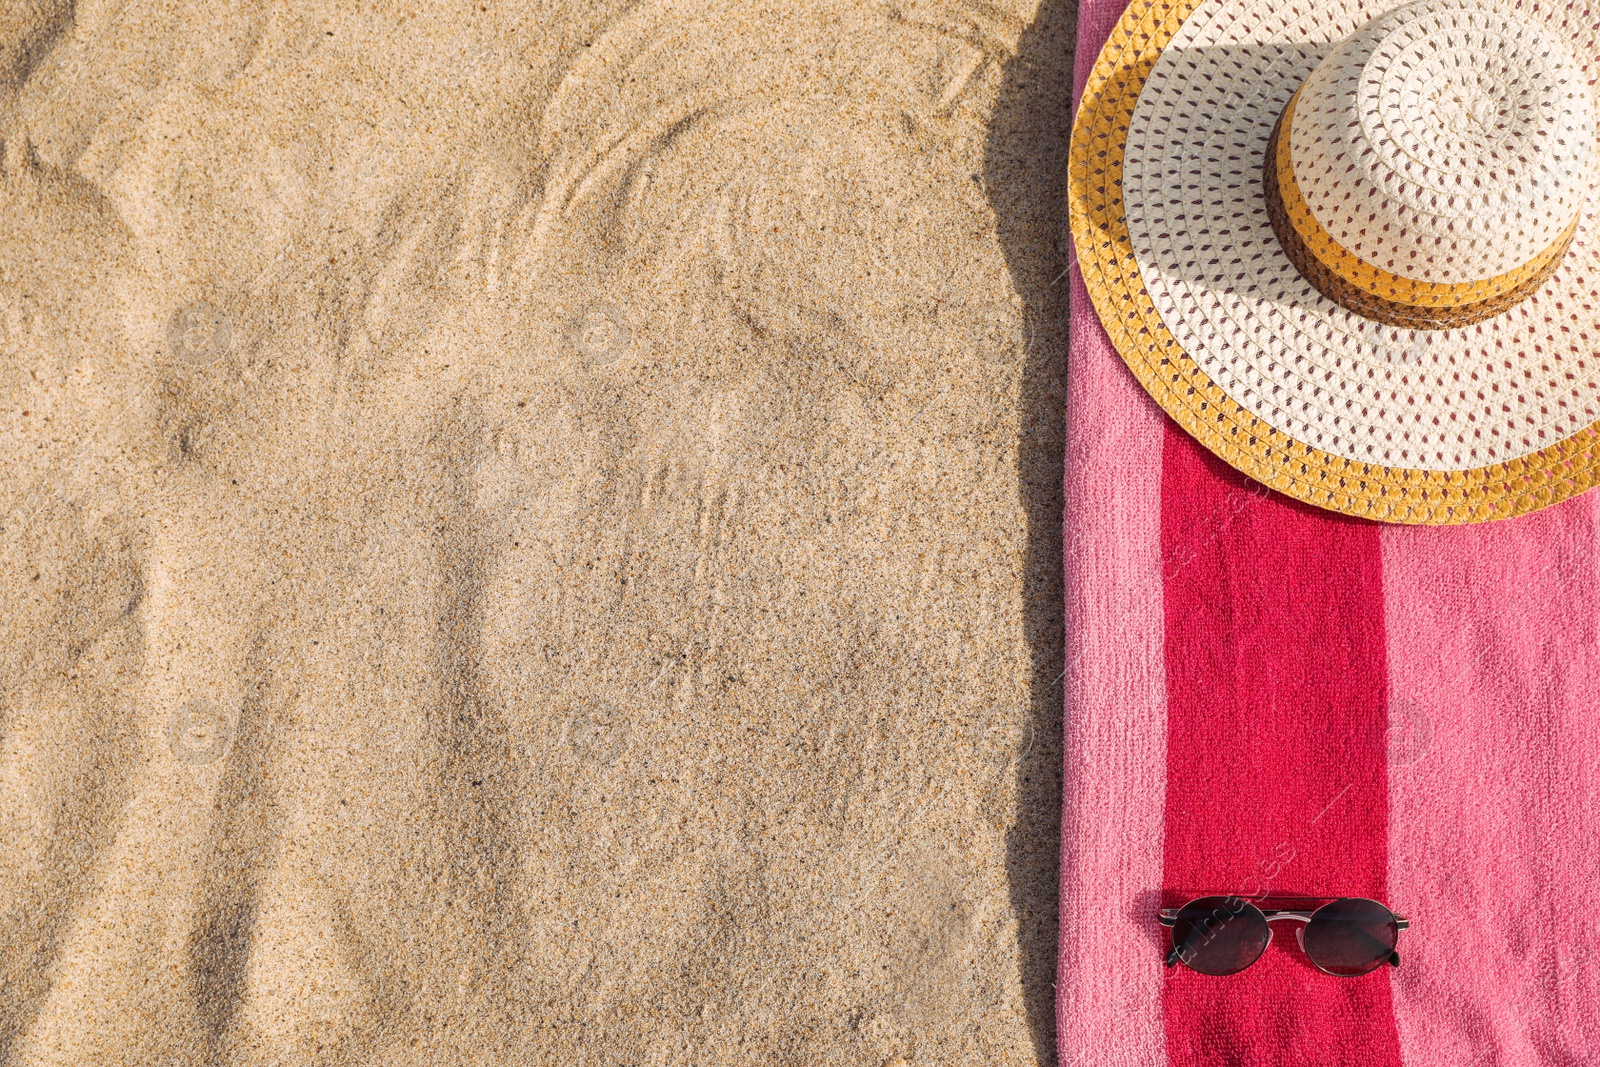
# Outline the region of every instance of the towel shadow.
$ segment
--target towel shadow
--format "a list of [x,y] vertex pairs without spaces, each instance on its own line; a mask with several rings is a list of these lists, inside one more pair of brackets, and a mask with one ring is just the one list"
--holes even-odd
[[1019,924],[1021,975],[1028,1024],[1039,1064],[1056,1064],[1054,1007],[1057,943],[1061,783],[1061,710],[1064,626],[1062,567],[1063,463],[1067,307],[1065,190],[1076,16],[1076,0],[1044,0],[1003,71],[1002,85],[986,138],[983,177],[1012,284],[1025,303],[1030,344],[1022,366],[1019,387],[1018,493],[1026,513],[1024,623],[1031,660],[1030,725],[1035,742],[1017,768],[1018,818],[1007,842],[1007,865],[1011,902]]

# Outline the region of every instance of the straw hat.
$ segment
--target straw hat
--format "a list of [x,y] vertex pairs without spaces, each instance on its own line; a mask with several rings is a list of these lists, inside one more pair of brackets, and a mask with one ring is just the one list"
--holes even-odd
[[1458,523],[1525,514],[1600,482],[1600,235],[1597,231],[1595,63],[1600,5],[1527,5],[1489,0],[1422,0],[1402,6],[1341,0],[1133,0],[1090,73],[1073,134],[1069,193],[1073,236],[1089,294],[1114,344],[1145,388],[1181,426],[1230,464],[1286,494],[1337,511],[1397,522]]

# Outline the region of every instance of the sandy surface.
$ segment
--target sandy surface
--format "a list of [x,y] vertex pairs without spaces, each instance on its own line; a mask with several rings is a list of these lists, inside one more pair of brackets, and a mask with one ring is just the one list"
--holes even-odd
[[1050,1061],[1059,781],[1061,367],[1065,333],[1063,174],[1073,12],[1066,4],[717,2],[330,3],[323,0],[19,0],[0,9],[0,605],[0,1065],[597,1064],[1024,1064]]

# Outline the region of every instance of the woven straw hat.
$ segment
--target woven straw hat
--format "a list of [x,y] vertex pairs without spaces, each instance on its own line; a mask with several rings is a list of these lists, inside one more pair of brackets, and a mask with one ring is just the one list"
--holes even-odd
[[1528,513],[1600,482],[1600,235],[1595,88],[1600,2],[1549,6],[1485,0],[1423,0],[1401,6],[1340,0],[1133,0],[1090,74],[1073,133],[1069,195],[1073,233],[1084,281],[1113,342],[1142,384],[1180,425],[1233,466],[1287,494],[1332,510],[1397,522],[1457,524]]

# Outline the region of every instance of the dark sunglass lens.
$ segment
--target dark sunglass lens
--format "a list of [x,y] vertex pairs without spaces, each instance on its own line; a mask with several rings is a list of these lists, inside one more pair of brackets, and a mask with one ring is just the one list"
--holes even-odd
[[1191,968],[1204,974],[1222,976],[1242,971],[1260,957],[1270,938],[1268,924],[1258,908],[1241,898],[1216,896],[1192,901],[1179,910],[1172,928],[1173,943],[1180,960]]
[[1385,963],[1396,949],[1398,930],[1394,915],[1383,905],[1375,901],[1358,898],[1347,898],[1332,902],[1318,909],[1304,929],[1302,943],[1307,955],[1317,966],[1334,975],[1351,976],[1366,974]]

